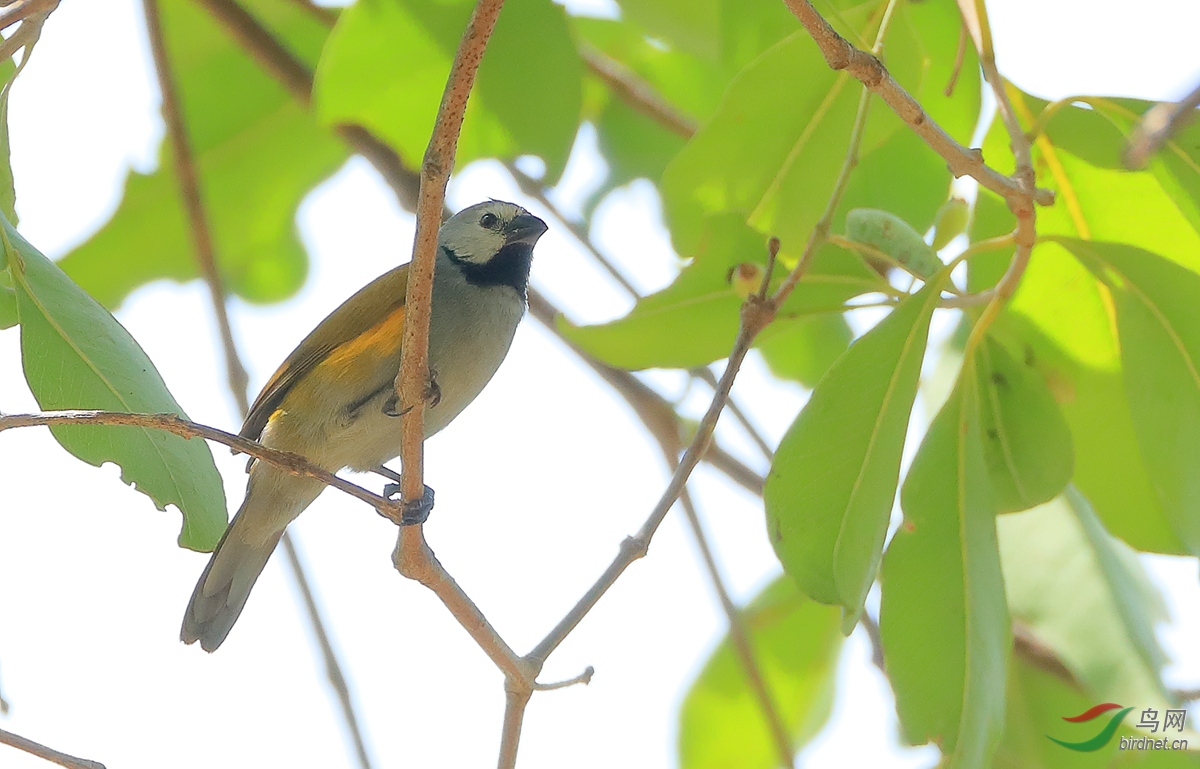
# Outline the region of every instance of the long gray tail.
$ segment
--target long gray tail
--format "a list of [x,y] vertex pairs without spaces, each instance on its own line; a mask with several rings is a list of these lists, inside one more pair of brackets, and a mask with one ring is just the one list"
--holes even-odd
[[324,488],[319,482],[294,477],[273,468],[259,465],[252,472],[246,498],[212,555],[196,586],[184,616],[180,639],[188,644],[199,641],[205,651],[212,652],[222,644],[241,613],[253,587],[289,523],[309,505]]

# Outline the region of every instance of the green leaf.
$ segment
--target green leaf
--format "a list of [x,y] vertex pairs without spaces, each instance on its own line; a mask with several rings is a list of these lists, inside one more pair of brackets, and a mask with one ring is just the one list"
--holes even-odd
[[[838,611],[806,599],[786,575],[769,584],[742,613],[756,660],[784,727],[792,738],[796,750],[819,731],[831,712],[841,640]],[[757,698],[746,680],[745,672],[728,635],[713,653],[687,694],[681,709],[680,738],[680,764],[683,769],[713,769],[735,766],[744,769],[774,769],[778,764],[778,754]]]
[[[316,124],[315,119],[249,57],[221,29],[199,5],[181,0],[166,0],[161,9],[166,42],[194,157],[218,264],[228,289],[251,301],[268,302],[285,299],[302,285],[307,271],[307,258],[293,221],[298,204],[313,186],[333,172],[349,154],[342,143]],[[164,142],[158,171],[148,175],[130,173],[120,207],[106,226],[60,261],[63,270],[98,301],[112,308],[135,288],[162,277],[184,282],[199,276],[170,151]],[[253,0],[244,5],[303,62],[314,63],[328,31],[294,4]]]
[[938,742],[948,767],[983,767],[989,764],[1003,727],[1006,668],[1011,638],[996,536],[994,504],[981,440],[978,396],[969,356],[959,385],[931,425],[903,486],[901,501],[905,517],[884,558],[882,577],[881,629],[888,673],[891,678],[904,735],[911,743]]
[[[453,57],[474,3],[461,0],[361,0],[342,13],[321,58],[314,87],[315,107],[324,125],[363,124],[395,148],[410,167],[419,167],[429,140]],[[546,161],[546,183],[553,183],[562,173],[578,126],[582,100],[582,66],[570,36],[564,10],[548,0],[513,0],[504,5],[480,67],[459,140],[456,164],[460,167],[479,157],[513,158],[534,154]]]
[[[1115,737],[1105,746],[1094,752],[1079,752],[1067,749],[1051,741],[1050,736],[1073,742],[1083,741],[1097,734],[1101,720],[1073,723],[1062,720],[1082,713],[1098,703],[1068,677],[1047,670],[1045,665],[1031,659],[1019,649],[1012,656],[1007,686],[1005,729],[992,765],[997,769],[1092,769],[1109,766],[1119,747],[1119,738]],[[1125,724],[1117,733],[1129,737],[1133,731]]]
[[787,324],[764,342],[757,345],[764,359],[775,376],[796,381],[810,388],[815,387],[817,383],[849,346],[853,335],[843,316],[830,314],[795,320]]
[[[0,94],[0,213],[15,226],[18,221],[15,205],[15,191],[13,174],[10,160],[11,152],[8,125],[8,112],[12,81],[18,71],[13,59],[9,58],[0,63],[0,83],[4,84]],[[27,46],[23,54],[23,62],[30,57],[32,46]]]
[[[1038,185],[1056,192],[1055,205],[1038,209],[1037,230],[1039,236],[1057,235],[1089,240],[1125,243],[1157,253],[1192,270],[1200,272],[1200,205],[1193,194],[1200,185],[1200,165],[1185,154],[1172,161],[1180,165],[1180,177],[1163,170],[1163,160],[1144,172],[1129,172],[1120,167],[1118,159],[1126,138],[1100,110],[1070,106],[1059,109],[1047,123],[1047,133],[1035,140],[1032,161],[1038,173]],[[1010,172],[1014,164],[1007,134],[998,117],[984,140],[983,150],[989,164],[1003,172]],[[1029,128],[1048,103],[1009,87],[1009,92],[1021,121]]]
[[[1108,530],[1138,550],[1166,553],[1186,553],[1151,482],[1150,470],[1135,433],[1121,363],[1121,353],[1110,314],[1111,299],[1106,288],[1062,246],[1054,242],[1041,242],[1035,247],[1028,268],[1015,296],[990,329],[990,334],[1002,343],[1013,358],[1024,362],[1041,375],[1072,431],[1075,459],[1074,482],[1089,499]],[[971,290],[979,290],[988,280],[979,278],[979,269],[991,253],[971,260]],[[989,270],[1003,270],[1010,253],[997,252],[999,264]]]
[[1080,492],[1069,487],[1065,496],[1033,510],[1000,518],[997,525],[1008,602],[1013,618],[1025,624],[1041,646],[1054,653],[1083,684],[1096,702],[1107,701],[1132,704],[1169,701],[1159,676],[1165,657],[1154,635],[1154,623],[1168,619],[1161,597],[1149,582],[1133,550],[1108,534]]
[[984,454],[994,495],[994,502],[999,513],[1024,510],[1053,499],[1065,488],[1073,473],[1073,450],[1070,429],[1040,375],[1032,367],[1017,362],[996,342],[987,339],[979,350],[976,368],[981,407],[980,428],[984,439]]
[[12,287],[12,280],[7,268],[7,257],[0,248],[0,330],[12,327],[18,323],[16,295]]
[[[804,242],[825,206],[842,165],[861,90],[849,75],[831,71],[809,36],[801,31],[785,39],[751,62],[730,84],[718,110],[667,168],[662,182],[666,214],[677,251],[693,254],[702,236],[706,217],[719,212],[735,212],[759,232],[779,236],[784,244]],[[852,177],[840,210],[867,206],[888,210],[924,230],[946,198],[949,176],[944,163],[887,108],[878,104],[868,119],[861,154],[862,165]],[[950,76],[961,27],[956,10],[946,3],[900,4],[887,37],[887,62],[892,72],[951,134],[967,138],[977,114],[979,93],[974,65],[965,66],[955,97],[947,98],[941,93]],[[861,32],[873,30],[878,18],[869,4],[848,9],[844,17]],[[841,212],[835,217],[834,230],[840,230]]]
[[[24,375],[41,409],[98,409],[127,412],[184,414],[145,352],[117,321],[52,263],[26,242],[6,221],[0,221],[17,295]],[[70,425],[51,428],[55,437],[67,451],[96,467],[111,461],[121,466],[123,480],[151,498],[160,510],[173,503],[184,515],[179,545],[198,550],[212,550],[225,529],[226,509],[222,483],[207,445],[201,440],[188,440],[162,431],[135,427]]]
[[1200,464],[1200,275],[1155,254],[1121,244],[1089,242],[1063,238],[1058,240],[1106,282],[1115,303],[1122,362],[1132,421],[1151,481],[1173,530],[1193,554],[1200,554],[1200,475],[1195,471]]
[[943,276],[906,301],[858,341],[830,369],[780,443],[765,484],[764,499],[771,541],[784,567],[805,593],[820,602],[843,605],[846,627],[851,629],[861,613],[866,594],[876,575],[897,484],[903,447],[916,391],[932,313],[938,302]]
[[[558,325],[565,335],[591,355],[616,367],[634,370],[656,367],[693,368],[728,356],[738,329],[741,299],[729,282],[730,270],[739,264],[766,259],[765,239],[744,224],[736,215],[713,217],[707,224],[705,237],[693,261],[668,288],[640,300],[626,317],[596,326],[576,326],[561,318]],[[777,334],[784,334],[793,322],[803,322],[817,315],[840,312],[844,302],[852,296],[885,288],[878,274],[866,267],[859,258],[840,249],[828,247],[818,252],[808,273],[782,307],[775,322],[757,340],[764,345]],[[779,257],[784,265],[798,256],[782,250]],[[783,279],[778,275],[774,286]]]

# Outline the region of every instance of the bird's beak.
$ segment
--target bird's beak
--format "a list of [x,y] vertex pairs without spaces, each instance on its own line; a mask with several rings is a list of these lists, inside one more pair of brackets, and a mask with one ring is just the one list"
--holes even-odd
[[522,243],[535,244],[540,237],[547,231],[547,226],[544,221],[537,217],[529,214],[522,214],[513,218],[506,228],[506,244]]

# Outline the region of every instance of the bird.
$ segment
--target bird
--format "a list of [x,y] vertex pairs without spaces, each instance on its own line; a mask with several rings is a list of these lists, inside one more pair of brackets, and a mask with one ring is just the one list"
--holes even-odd
[[[401,437],[394,383],[400,364],[409,264],[403,264],[372,281],[329,314],[288,356],[264,386],[247,414],[239,435],[269,447],[298,454],[332,473],[347,468],[398,478],[384,463],[400,455]],[[442,430],[476,398],[498,369],[507,354],[527,304],[527,287],[534,247],[548,226],[519,205],[494,199],[469,206],[450,218],[439,229],[432,294],[429,340],[430,395],[423,422],[426,439]],[[319,481],[298,477],[268,463],[250,459],[246,495],[199,578],[183,619],[181,640],[214,652],[224,641],[242,611],[256,581],[288,525],[315,500],[325,487]],[[425,516],[432,505],[431,490],[427,490]]]

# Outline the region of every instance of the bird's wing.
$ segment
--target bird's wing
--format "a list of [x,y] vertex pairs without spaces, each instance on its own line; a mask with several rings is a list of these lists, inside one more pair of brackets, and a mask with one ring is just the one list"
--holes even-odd
[[239,433],[243,437],[258,440],[271,417],[294,386],[326,360],[338,353],[353,355],[361,345],[358,340],[379,325],[382,331],[390,332],[403,327],[403,308],[405,304],[409,264],[405,264],[384,274],[366,286],[327,316],[294,350],[272,376],[255,400]]

